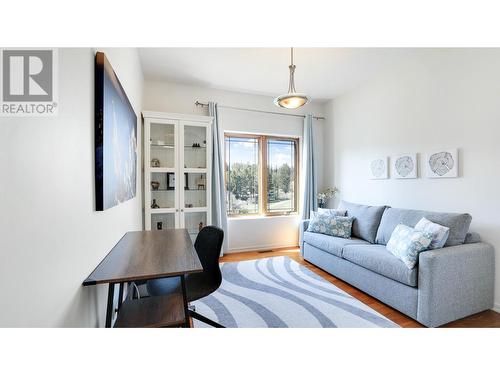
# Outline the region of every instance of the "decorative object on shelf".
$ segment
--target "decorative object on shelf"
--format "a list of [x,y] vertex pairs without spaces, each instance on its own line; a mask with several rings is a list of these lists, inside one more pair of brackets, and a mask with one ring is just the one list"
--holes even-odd
[[325,208],[328,200],[332,199],[337,194],[338,190],[336,187],[328,187],[317,194],[318,202],[318,207],[321,208]]
[[163,223],[161,222],[157,222],[156,225],[156,229],[158,230],[162,230],[163,228]]
[[200,175],[200,178],[197,179],[196,182],[198,190],[204,190],[206,187],[206,180],[203,175]]
[[203,228],[203,222],[200,222],[198,228],[200,232]]
[[189,186],[188,173],[184,173],[185,178],[184,189],[185,190],[190,190]]
[[193,204],[191,203],[186,203],[185,206],[185,208],[192,208],[193,206]]
[[[136,193],[137,169],[137,117],[129,100],[119,80],[104,53],[97,52],[95,58],[95,154],[95,172],[96,210],[100,211],[105,210],[135,197]],[[117,158],[113,155],[123,155],[123,158]]]
[[388,157],[381,157],[383,158],[378,158],[371,161],[370,164],[370,178],[373,179],[387,179],[388,177]]
[[201,145],[198,143],[193,143],[192,146],[194,148],[201,148]]
[[448,149],[450,150],[445,150],[428,154],[426,157],[426,163],[427,177],[432,178],[449,178],[458,177],[458,149]]
[[155,158],[154,157],[151,161],[151,167],[158,168],[161,166],[160,161],[159,159]]
[[153,199],[152,201],[151,208],[153,209],[157,209],[161,207],[157,204],[156,199]]
[[151,181],[151,186],[152,190],[156,191],[158,190],[160,186],[160,182],[156,181]]
[[310,100],[306,94],[296,93],[295,89],[294,76],[295,69],[296,67],[293,62],[293,48],[291,48],[290,54],[291,62],[289,66],[289,84],[288,93],[277,97],[274,101],[274,104],[280,107],[291,109],[295,109],[307,104]]
[[167,190],[174,190],[175,188],[175,173],[171,172],[168,172],[167,175]]
[[412,179],[417,178],[417,153],[409,153],[395,156],[391,158],[392,168],[392,176],[397,179]]

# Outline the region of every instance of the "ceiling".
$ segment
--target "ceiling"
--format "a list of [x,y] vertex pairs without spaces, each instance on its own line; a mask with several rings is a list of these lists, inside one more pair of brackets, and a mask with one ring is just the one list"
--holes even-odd
[[[139,51],[145,79],[165,81],[250,93],[274,96],[286,93],[288,86],[288,67],[290,59],[290,50],[286,48],[141,48]],[[385,73],[398,66],[415,62],[424,55],[430,53],[432,49],[392,48],[295,48],[294,61],[296,67],[295,80],[297,92],[306,93],[316,100],[324,100],[331,99],[358,86],[365,81]]]

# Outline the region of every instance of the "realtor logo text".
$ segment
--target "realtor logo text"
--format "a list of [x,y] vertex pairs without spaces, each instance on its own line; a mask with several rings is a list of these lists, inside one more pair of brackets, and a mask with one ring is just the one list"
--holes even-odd
[[0,116],[10,116],[14,117],[21,116],[27,117],[48,116],[56,115],[58,106],[57,101],[57,50],[51,49],[35,49],[31,50],[9,49],[3,49],[1,52],[1,91]]

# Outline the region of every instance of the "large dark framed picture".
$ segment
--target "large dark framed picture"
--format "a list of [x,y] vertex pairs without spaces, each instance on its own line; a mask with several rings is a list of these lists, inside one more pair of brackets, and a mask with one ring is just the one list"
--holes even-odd
[[96,210],[101,211],[112,207],[135,197],[136,193],[137,165],[137,117],[121,84],[104,53],[97,51],[95,61],[95,175],[96,197]]

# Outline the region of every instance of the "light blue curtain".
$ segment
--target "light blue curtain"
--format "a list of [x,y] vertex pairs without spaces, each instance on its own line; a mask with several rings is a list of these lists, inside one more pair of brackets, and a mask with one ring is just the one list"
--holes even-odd
[[224,231],[224,239],[222,251],[223,253],[227,253],[227,240],[228,236],[227,229],[227,215],[225,197],[224,174],[224,162],[222,150],[223,145],[220,138],[219,123],[217,103],[209,102],[208,105],[209,115],[214,118],[212,126],[212,224],[220,228]]
[[313,132],[313,116],[309,114],[304,118],[303,137],[302,167],[303,173],[303,193],[302,200],[303,204],[302,209],[302,219],[309,219],[311,210],[316,211],[318,206],[317,201],[317,178],[314,141]]

